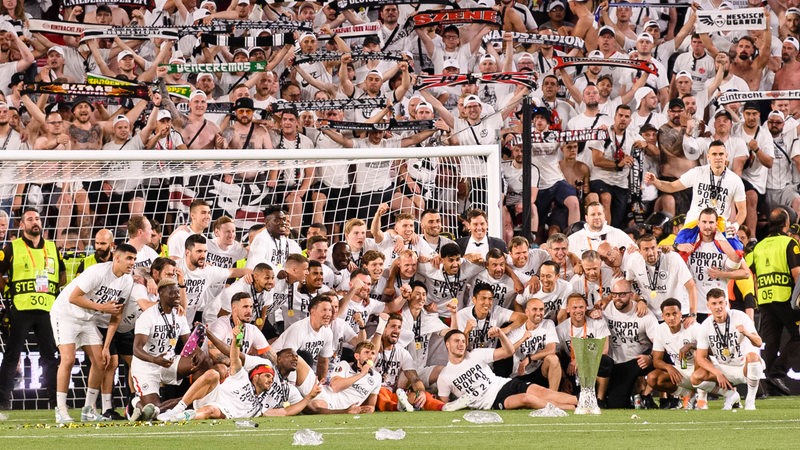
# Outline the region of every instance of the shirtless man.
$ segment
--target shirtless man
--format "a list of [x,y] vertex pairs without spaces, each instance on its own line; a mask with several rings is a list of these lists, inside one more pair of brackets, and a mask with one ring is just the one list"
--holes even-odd
[[[800,48],[800,41],[793,37],[788,37],[783,41],[781,55],[782,67],[776,72],[772,88],[774,90],[791,90],[800,89],[800,63],[797,59]],[[798,101],[791,101],[791,106],[790,111],[796,111],[798,106]]]
[[[660,127],[658,134],[658,144],[661,154],[659,169],[662,179],[673,180],[679,178],[682,174],[699,165],[698,161],[687,159],[683,150],[683,144],[684,126],[688,117],[686,112],[684,102],[679,99],[671,99],[668,105],[667,114],[667,122]],[[687,210],[691,199],[691,190],[685,190],[671,194],[675,202],[661,200],[662,210],[672,213]]]
[[189,149],[212,149],[225,148],[225,140],[220,133],[219,127],[212,121],[205,118],[208,102],[207,94],[203,91],[198,89],[191,93],[189,103],[189,114],[180,118],[185,119],[181,133],[184,141]]
[[[744,79],[751,91],[757,91],[760,87],[761,80],[763,75],[763,70],[769,61],[771,54],[770,50],[771,46],[772,32],[762,33],[761,44],[760,48],[757,48],[755,39],[749,36],[743,36],[735,45],[736,58],[732,59],[730,69],[732,73]],[[767,26],[769,27],[770,15],[766,15]],[[756,50],[758,53],[756,57]]]
[[268,133],[264,127],[255,124],[253,120],[254,104],[251,98],[243,97],[237,99],[234,104],[234,108],[235,120],[232,126],[225,130],[221,135],[228,144],[223,148],[250,149],[272,149],[273,147]]
[[[587,195],[594,195],[589,193],[589,188],[590,168],[584,163],[577,160],[578,146],[578,142],[566,142],[560,147],[564,158],[559,162],[559,166],[564,176],[564,180],[575,188],[578,193],[579,200],[587,198]],[[599,201],[599,198],[594,199]]]

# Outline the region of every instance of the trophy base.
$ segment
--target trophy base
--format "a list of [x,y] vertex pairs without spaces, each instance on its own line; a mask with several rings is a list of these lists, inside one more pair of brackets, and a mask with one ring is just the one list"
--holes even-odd
[[580,392],[578,404],[575,410],[574,414],[579,415],[600,415],[601,411],[597,403],[597,399],[594,387],[582,387]]

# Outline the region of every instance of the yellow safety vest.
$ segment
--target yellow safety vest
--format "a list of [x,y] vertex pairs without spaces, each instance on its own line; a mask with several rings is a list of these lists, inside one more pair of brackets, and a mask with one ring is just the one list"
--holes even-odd
[[[20,237],[12,241],[13,256],[12,267],[11,291],[14,307],[19,311],[32,310],[43,310],[49,312],[57,296],[59,281],[58,251],[53,241],[44,240],[44,247],[40,249],[30,248]],[[46,270],[49,285],[48,292],[36,292],[36,274],[42,270]]]
[[791,272],[787,262],[787,249],[791,248],[795,254],[800,254],[800,248],[793,238],[782,235],[771,235],[761,240],[746,257],[747,264],[755,269],[757,285],[757,301],[759,305],[777,302],[790,301],[794,283]]

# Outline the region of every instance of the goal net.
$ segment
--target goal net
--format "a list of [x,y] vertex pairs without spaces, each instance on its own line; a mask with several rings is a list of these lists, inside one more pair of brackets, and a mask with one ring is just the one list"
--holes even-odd
[[[103,228],[110,230],[117,244],[126,241],[126,222],[131,215],[141,214],[160,223],[163,244],[174,228],[189,221],[189,204],[195,200],[204,200],[211,207],[212,219],[228,216],[234,220],[238,239],[246,239],[248,228],[264,222],[263,210],[275,204],[288,209],[293,233],[301,244],[307,228],[311,223],[323,223],[334,240],[341,240],[341,230],[346,220],[359,217],[369,224],[381,202],[390,204],[390,212],[383,217],[383,228],[390,227],[397,213],[406,212],[418,218],[424,209],[434,209],[441,214],[443,231],[457,237],[461,232],[461,215],[472,207],[487,211],[491,234],[499,236],[502,224],[500,208],[501,195],[500,146],[457,146],[453,147],[390,148],[367,152],[357,149],[154,151],[74,151],[56,152],[6,151],[0,167],[0,208],[10,213],[11,220],[6,242],[18,234],[15,219],[23,207],[32,207],[40,212],[45,237],[53,241],[74,264],[67,264],[69,279],[74,275],[75,263],[92,250],[94,235]],[[15,408],[47,408],[46,395],[38,378],[42,375],[34,338],[30,340],[20,359],[20,373],[12,401]],[[84,397],[86,371],[83,355],[78,353],[70,390],[70,402]],[[115,396],[122,396],[126,370],[120,368]],[[210,228],[206,237],[214,237]],[[0,349],[5,350],[2,335]]]

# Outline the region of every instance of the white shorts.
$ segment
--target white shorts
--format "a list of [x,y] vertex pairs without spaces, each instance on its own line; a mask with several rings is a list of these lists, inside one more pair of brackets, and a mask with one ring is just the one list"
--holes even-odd
[[317,380],[315,372],[309,371],[304,381],[299,385],[297,387],[301,394],[304,396],[311,392]]
[[133,358],[131,366],[131,374],[133,381],[135,391],[141,397],[150,394],[158,394],[162,384],[167,384],[176,385],[181,383],[177,376],[177,371],[181,356],[176,356],[168,369],[158,365],[143,361],[135,357]]
[[193,408],[196,410],[204,406],[211,406],[217,408],[223,414],[225,419],[237,419],[250,418],[254,416],[252,407],[248,408],[242,407],[244,405],[238,397],[231,393],[220,384],[210,393],[204,397],[193,402]]
[[75,344],[76,347],[95,345],[99,346],[103,344],[102,336],[93,321],[76,320],[68,316],[61,314],[50,314],[50,320],[56,345]]
[[695,371],[695,367],[693,364],[689,364],[686,369],[683,369],[679,366],[674,366],[682,375],[682,379],[678,386],[687,389],[691,391],[695,389],[691,382],[691,374]]
[[353,405],[349,404],[345,404],[345,397],[339,395],[331,390],[328,386],[324,386],[320,393],[314,400],[319,401],[325,402],[327,409],[336,410],[346,409]]
[[[423,383],[426,389],[426,390],[430,390],[431,386],[430,380],[430,376],[435,368],[437,366],[426,366],[421,369],[417,370],[418,377]],[[435,383],[432,384],[435,385]]]

